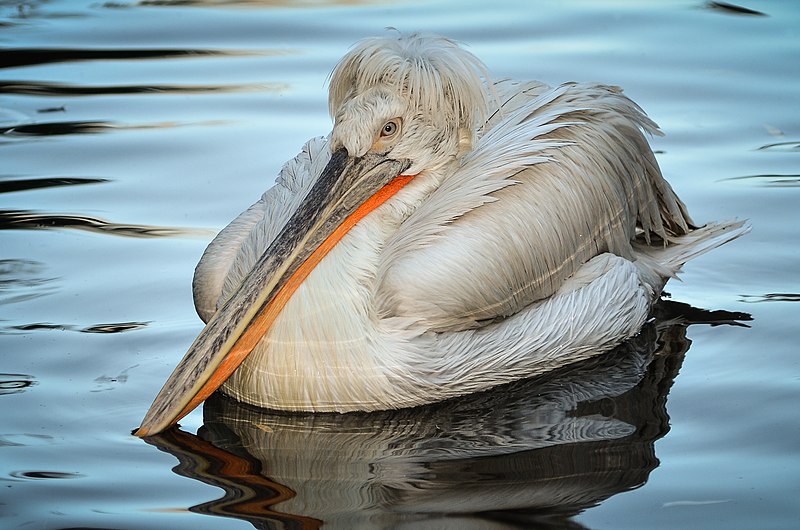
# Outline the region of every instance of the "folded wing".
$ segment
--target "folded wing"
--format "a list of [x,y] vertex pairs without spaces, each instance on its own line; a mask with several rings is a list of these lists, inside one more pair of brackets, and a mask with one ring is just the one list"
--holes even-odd
[[460,167],[410,216],[386,246],[376,295],[380,316],[416,318],[423,326],[436,331],[470,329],[510,316],[528,305],[551,295],[590,258],[606,251],[633,260],[632,242],[637,238],[648,244],[663,246],[673,237],[687,233],[692,224],[685,207],[662,176],[644,133],[659,133],[655,124],[617,88],[600,85],[566,84],[554,89],[538,83],[520,84],[504,80],[493,87],[499,106],[490,116],[473,151],[466,155]]

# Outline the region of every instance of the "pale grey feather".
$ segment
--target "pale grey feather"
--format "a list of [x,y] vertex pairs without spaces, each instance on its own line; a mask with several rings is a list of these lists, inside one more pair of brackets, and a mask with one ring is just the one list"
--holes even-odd
[[632,243],[639,227],[646,242],[655,236],[659,245],[688,230],[691,222],[682,203],[662,176],[642,131],[657,132],[656,126],[619,89],[598,85],[567,84],[556,88],[502,82],[499,87],[503,116],[494,108],[473,151],[464,156],[461,166],[411,215],[387,246],[378,295],[383,316],[414,315],[432,330],[469,329],[514,314],[532,302],[547,298],[589,258],[607,251],[632,260]]
[[199,316],[206,322],[237,288],[244,277],[249,273],[260,256],[278,234],[313,184],[330,158],[327,138],[317,137],[309,140],[298,155],[284,165],[273,186],[263,194],[259,200],[241,214],[217,235],[204,253],[195,270],[193,285],[194,300]]

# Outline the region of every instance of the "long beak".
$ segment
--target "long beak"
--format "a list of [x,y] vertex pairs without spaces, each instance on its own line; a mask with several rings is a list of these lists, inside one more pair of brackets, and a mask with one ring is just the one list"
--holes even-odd
[[343,147],[335,152],[303,202],[262,256],[237,290],[209,321],[156,397],[135,435],[145,437],[161,432],[190,412],[222,385],[258,343],[294,292],[318,263],[357,222],[401,189],[413,177],[400,174],[410,166],[410,162],[393,160],[371,153],[359,158],[350,157]]

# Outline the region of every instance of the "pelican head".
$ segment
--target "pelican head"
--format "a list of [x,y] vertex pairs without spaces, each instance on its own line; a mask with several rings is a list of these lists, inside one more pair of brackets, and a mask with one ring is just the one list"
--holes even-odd
[[334,125],[331,135],[332,152],[343,148],[352,157],[361,157],[371,153],[397,160],[408,160],[411,164],[406,170],[410,175],[434,169],[446,164],[471,147],[478,125],[485,117],[487,105],[481,76],[487,77],[486,68],[476,57],[446,38],[415,34],[408,36],[372,38],[361,41],[346,55],[333,72],[330,85],[329,108]]
[[415,35],[365,39],[354,47],[333,71],[330,86],[329,105],[334,124],[330,137],[331,156],[309,193],[233,296],[215,313],[159,393],[136,433],[142,437],[162,431],[195,408],[223,383],[254,348],[298,286],[351,227],[408,183],[414,176],[443,167],[469,149],[487,107],[481,76],[487,69],[478,59],[446,38]]

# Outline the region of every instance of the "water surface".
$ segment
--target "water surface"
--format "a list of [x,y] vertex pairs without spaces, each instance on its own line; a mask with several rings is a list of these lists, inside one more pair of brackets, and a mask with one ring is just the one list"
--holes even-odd
[[[800,526],[800,416],[800,360],[797,350],[800,315],[800,195],[800,8],[792,0],[741,3],[755,13],[703,0],[652,2],[341,2],[54,0],[0,3],[0,486],[0,515],[3,528],[375,528],[791,528]],[[456,38],[487,63],[494,76],[547,81],[599,81],[622,86],[667,133],[652,140],[662,169],[697,221],[749,217],[754,228],[750,235],[690,263],[654,322],[635,341],[606,356],[549,376],[455,402],[398,413],[342,416],[279,415],[215,399],[182,421],[182,430],[146,443],[130,435],[162,383],[202,326],[190,301],[192,269],[212,235],[268,188],[284,161],[294,155],[307,138],[329,132],[325,90],[328,73],[353,42],[392,27],[407,31],[430,31]]]

